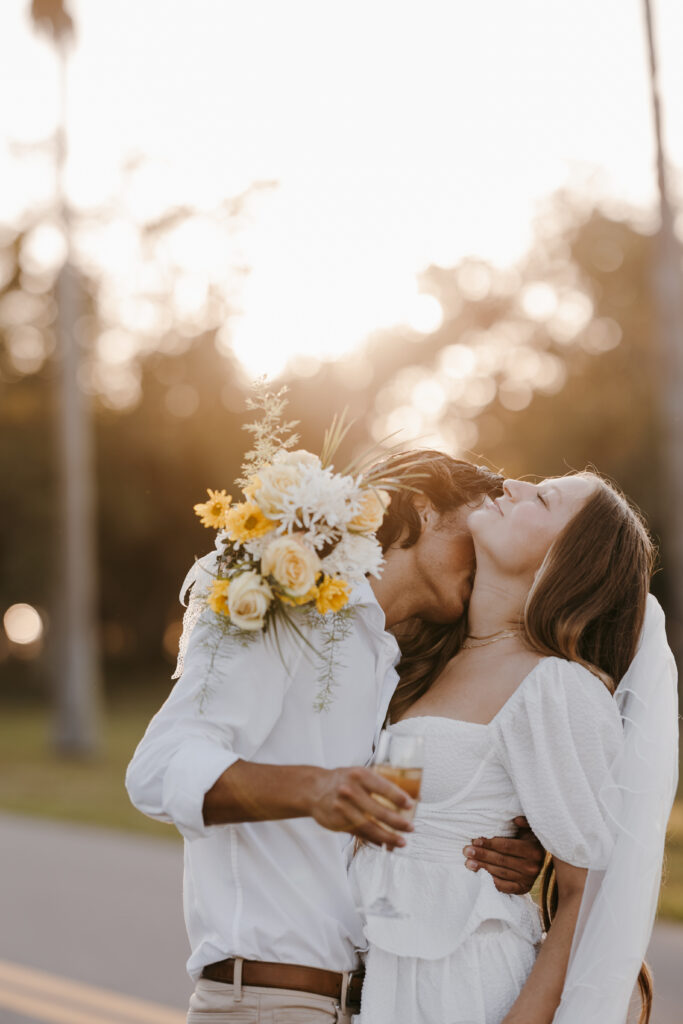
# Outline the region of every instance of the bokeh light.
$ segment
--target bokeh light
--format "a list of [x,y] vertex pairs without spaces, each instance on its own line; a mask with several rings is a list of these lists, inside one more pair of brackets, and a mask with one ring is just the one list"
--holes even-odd
[[417,332],[423,334],[429,334],[439,329],[443,322],[443,310],[438,300],[433,295],[417,295],[408,314],[408,324]]
[[16,603],[6,610],[3,617],[3,624],[8,640],[18,645],[31,645],[41,639],[43,632],[43,621],[37,609],[28,603]]

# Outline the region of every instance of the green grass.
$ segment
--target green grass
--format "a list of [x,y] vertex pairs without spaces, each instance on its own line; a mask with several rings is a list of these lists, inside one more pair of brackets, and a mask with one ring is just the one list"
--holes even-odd
[[683,921],[683,798],[681,798],[679,788],[679,798],[675,803],[669,823],[667,843],[660,900],[659,915],[674,920]]
[[[99,757],[89,760],[64,759],[51,750],[49,713],[44,709],[8,707],[0,708],[0,810],[61,820],[111,827],[173,840],[180,839],[175,828],[148,819],[131,805],[124,787],[125,768],[150,718],[163,701],[164,695],[162,690],[154,696],[130,696],[111,702],[107,708],[104,721],[103,751]],[[683,794],[674,807],[670,821],[659,916],[683,921]]]
[[0,708],[0,810],[122,829],[174,839],[180,839],[174,827],[153,821],[144,816],[131,805],[124,786],[125,769],[150,717],[163,700],[163,696],[153,700],[120,700],[105,709],[102,751],[97,757],[85,759],[60,757],[53,750],[50,737],[51,727],[49,712],[45,709],[8,707]]

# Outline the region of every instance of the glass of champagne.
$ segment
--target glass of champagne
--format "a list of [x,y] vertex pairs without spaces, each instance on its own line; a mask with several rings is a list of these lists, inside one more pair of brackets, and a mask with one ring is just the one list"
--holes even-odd
[[[405,791],[414,801],[412,808],[401,809],[400,813],[409,820],[413,819],[420,794],[423,768],[423,754],[424,742],[422,736],[396,735],[384,730],[380,736],[372,768],[379,774]],[[379,894],[368,908],[362,908],[364,914],[392,918],[402,918],[406,916],[393,903],[389,894],[389,880],[388,876],[390,851],[387,845],[383,843],[381,856],[382,860],[382,882]],[[388,806],[393,806],[387,799],[375,793],[375,799]]]

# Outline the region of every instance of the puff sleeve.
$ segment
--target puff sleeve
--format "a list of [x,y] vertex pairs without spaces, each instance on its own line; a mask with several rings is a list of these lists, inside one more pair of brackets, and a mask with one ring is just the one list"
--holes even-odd
[[617,704],[601,680],[579,664],[556,658],[545,658],[527,677],[492,724],[496,749],[512,781],[530,826],[547,851],[561,860],[581,868],[605,868],[613,847],[613,831],[604,796],[610,786],[612,765],[623,745],[623,728]]

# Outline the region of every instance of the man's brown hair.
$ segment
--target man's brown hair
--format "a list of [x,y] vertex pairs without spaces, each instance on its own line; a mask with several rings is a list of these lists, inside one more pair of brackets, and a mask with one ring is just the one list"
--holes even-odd
[[[422,521],[415,500],[417,495],[427,498],[446,525],[453,513],[463,506],[480,503],[485,495],[497,496],[502,494],[502,477],[491,470],[431,449],[420,449],[392,456],[381,465],[385,474],[403,478],[408,486],[392,492],[390,506],[376,535],[385,553],[392,545],[407,549],[417,542],[422,532]],[[395,721],[420,696],[424,693],[459,649],[464,638],[465,615],[457,623],[432,623],[417,618],[394,629],[401,651],[401,660],[397,668],[400,679],[389,709],[390,718]]]

